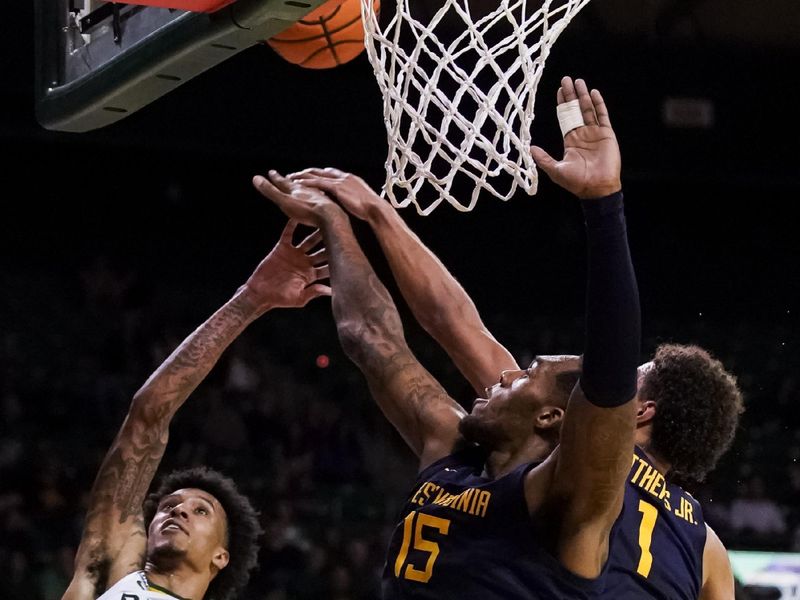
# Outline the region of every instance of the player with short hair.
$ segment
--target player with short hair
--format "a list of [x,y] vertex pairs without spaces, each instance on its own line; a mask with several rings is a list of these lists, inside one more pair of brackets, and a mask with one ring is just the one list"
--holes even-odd
[[168,474],[154,494],[145,497],[167,445],[170,421],[184,402],[210,371],[230,343],[254,320],[276,307],[302,307],[314,297],[330,294],[330,288],[318,282],[327,277],[325,250],[311,252],[322,238],[316,231],[295,247],[291,240],[297,224],[290,220],[275,247],[228,302],[185,339],[134,395],[129,412],[102,464],[93,487],[80,545],[75,560],[75,573],[62,600],[139,600],[212,597],[216,600],[228,600],[246,586],[251,568],[255,567],[260,529],[255,510],[231,480],[210,469],[198,468]]
[[[329,254],[334,314],[343,348],[364,373],[375,400],[420,459],[420,473],[392,537],[383,579],[384,598],[440,599],[589,598],[600,592],[608,552],[609,534],[620,509],[633,446],[636,376],[640,339],[638,292],[628,249],[619,176],[619,151],[601,94],[582,89],[579,97],[588,125],[584,134],[591,165],[566,174],[563,182],[581,198],[589,244],[586,341],[584,357],[538,357],[528,369],[497,372],[487,398],[477,399],[469,416],[413,357],[404,340],[401,321],[389,294],[376,277],[354,237],[346,213],[322,192],[270,172],[270,181],[256,176],[253,184],[291,217],[321,229]],[[560,425],[560,445],[557,453],[550,450]]]
[[[720,362],[698,347],[665,343],[657,349],[653,361],[640,368],[635,440],[637,446],[627,486],[623,513],[616,526],[612,542],[605,598],[678,598],[728,599],[733,597],[733,576],[725,548],[715,533],[705,525],[698,502],[668,478],[674,475],[701,481],[732,443],[744,404],[735,379]],[[407,226],[397,212],[370,189],[360,178],[334,169],[308,169],[292,178],[330,194],[356,218],[365,220],[374,231],[402,293],[418,322],[444,349],[479,394],[496,382],[498,371],[513,372],[519,368],[513,356],[487,329],[470,297],[439,260]],[[562,186],[568,165],[591,164],[592,156],[582,148],[586,142],[577,136],[582,128],[566,134],[564,159],[557,162],[539,147],[532,150],[541,169]],[[541,432],[541,460],[558,444],[558,428],[543,429],[538,421],[534,427]],[[567,79],[558,93],[558,104],[574,98]],[[550,401],[561,407],[562,392]]]

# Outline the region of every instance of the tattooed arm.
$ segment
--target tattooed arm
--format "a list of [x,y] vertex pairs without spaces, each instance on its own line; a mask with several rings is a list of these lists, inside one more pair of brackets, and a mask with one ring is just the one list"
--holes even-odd
[[333,311],[340,340],[345,351],[364,374],[374,398],[384,413],[419,458],[421,469],[451,452],[459,437],[458,424],[465,412],[415,358],[406,344],[399,315],[389,293],[377,278],[353,234],[347,215],[323,193],[271,173],[272,182],[256,177],[255,186],[289,215],[321,229],[327,248],[333,295]]
[[142,510],[142,503],[166,448],[169,424],[175,413],[216,363],[227,346],[255,319],[272,308],[302,306],[316,296],[329,294],[329,287],[314,282],[327,276],[327,267],[314,267],[325,260],[325,251],[308,254],[322,239],[317,231],[296,247],[291,244],[296,223],[290,221],[277,245],[234,296],[186,339],[151,376],[134,396],[127,416],[101,466],[92,490],[81,543],[75,561],[75,574],[62,600],[93,600],[122,577],[143,567],[145,562],[146,534]]
[[367,222],[377,237],[401,292],[417,321],[445,350],[459,370],[469,381],[478,394],[485,395],[486,388],[496,383],[500,372],[519,368],[511,353],[496,340],[484,323],[474,303],[462,286],[438,258],[407,225],[396,210],[387,202],[381,198],[359,177],[332,168],[322,169],[308,169],[290,177],[304,185],[317,188],[332,196],[352,215]]

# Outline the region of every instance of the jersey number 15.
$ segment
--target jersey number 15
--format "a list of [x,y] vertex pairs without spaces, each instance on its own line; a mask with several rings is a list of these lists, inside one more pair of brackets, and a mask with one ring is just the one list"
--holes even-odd
[[[439,543],[423,538],[423,528],[427,526],[437,530],[443,535],[448,535],[451,521],[427,514],[413,511],[404,520],[404,527],[403,540],[395,564],[394,573],[397,578],[402,576],[406,579],[426,584],[431,579],[434,564],[439,554]],[[410,547],[429,554],[422,571],[410,563],[406,564]]]

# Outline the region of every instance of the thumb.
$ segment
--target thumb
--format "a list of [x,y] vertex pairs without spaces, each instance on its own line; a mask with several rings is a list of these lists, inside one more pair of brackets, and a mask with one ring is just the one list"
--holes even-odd
[[552,179],[557,167],[558,162],[543,149],[537,146],[531,146],[530,152],[538,167],[542,170]]
[[331,296],[332,294],[331,287],[323,284],[312,284],[304,289],[302,296],[302,306],[304,306],[313,299],[322,296]]
[[274,196],[279,195],[279,191],[272,183],[272,182],[260,175],[257,175],[253,177],[252,181],[254,188],[264,196],[273,200],[275,200]]
[[291,216],[285,207],[286,200],[283,193],[269,180],[259,175],[253,177],[252,182],[257,191],[277,205],[287,216],[291,217]]

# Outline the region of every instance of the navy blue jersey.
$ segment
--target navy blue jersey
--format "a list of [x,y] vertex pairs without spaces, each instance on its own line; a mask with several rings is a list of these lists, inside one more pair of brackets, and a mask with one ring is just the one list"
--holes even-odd
[[601,581],[583,579],[566,570],[543,546],[536,533],[535,524],[528,511],[524,495],[524,476],[536,463],[521,466],[503,477],[492,479],[482,475],[485,455],[474,449],[468,449],[441,459],[422,471],[404,506],[390,542],[382,583],[384,600],[406,599],[441,600],[451,599],[468,600],[558,600],[596,597]]
[[697,600],[702,584],[702,559],[706,538],[706,528],[699,503],[679,486],[666,481],[641,449],[636,447],[632,466],[626,486],[623,510],[612,531],[609,561],[603,598],[618,600],[640,600],[646,598],[669,600]]

